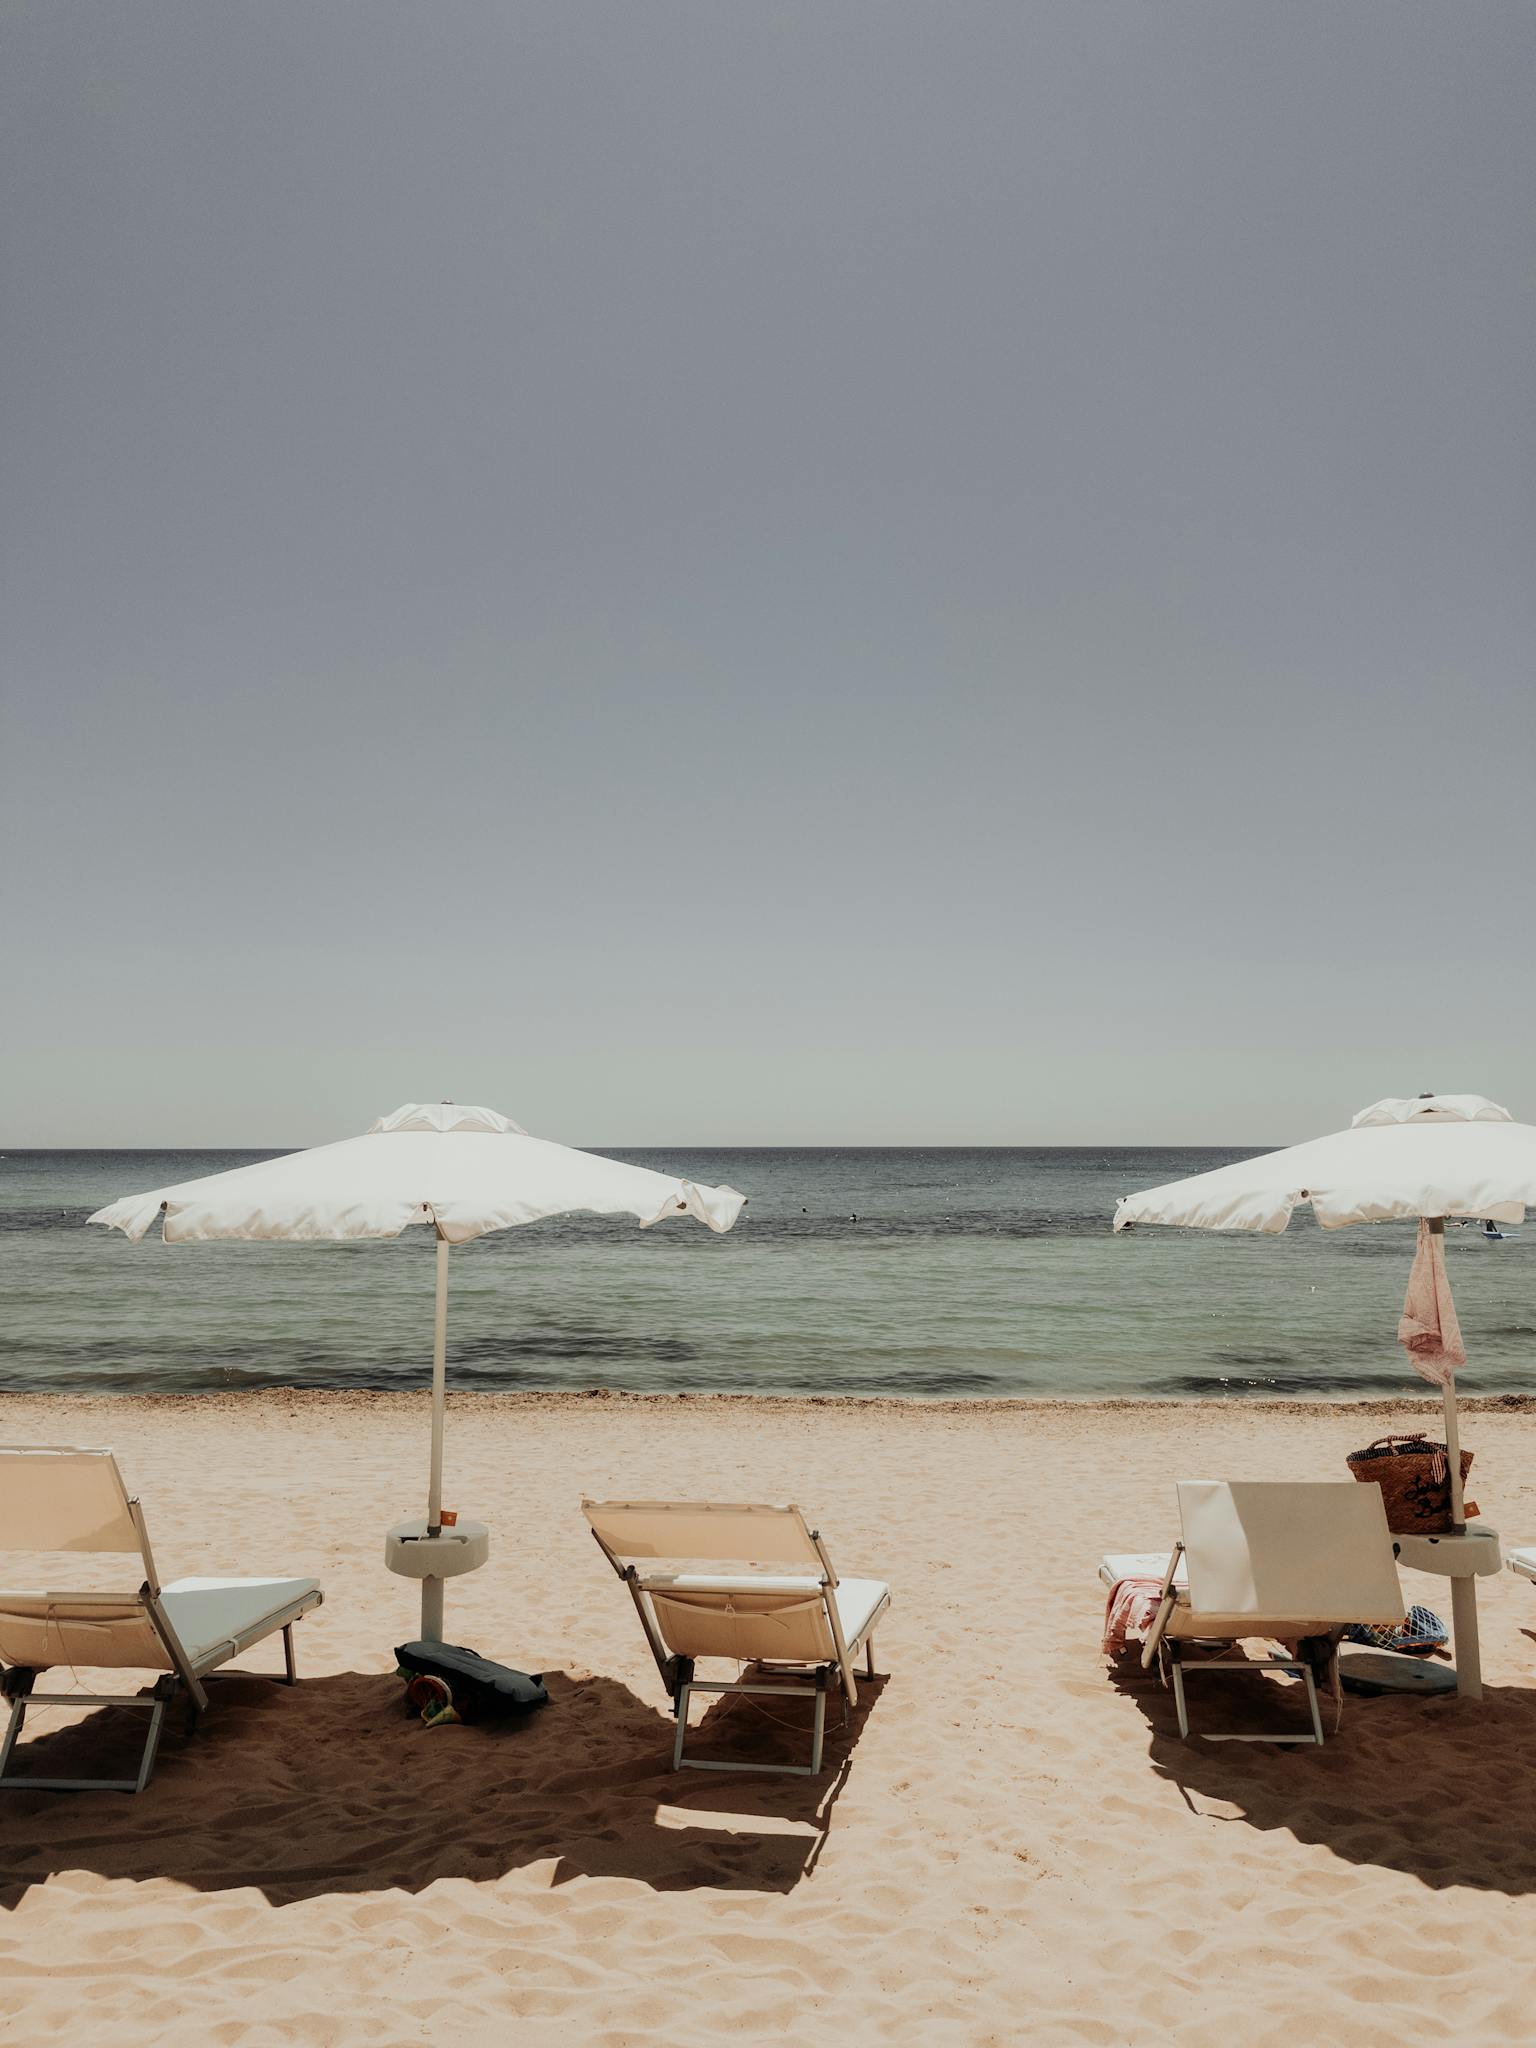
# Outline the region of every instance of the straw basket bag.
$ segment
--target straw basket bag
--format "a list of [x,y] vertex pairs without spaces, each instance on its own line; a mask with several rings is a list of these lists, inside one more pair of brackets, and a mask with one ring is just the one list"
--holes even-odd
[[[1346,1458],[1355,1479],[1380,1484],[1389,1531],[1400,1534],[1443,1534],[1453,1529],[1446,1445],[1429,1441],[1423,1433],[1384,1436]],[[1462,1483],[1466,1480],[1474,1456],[1463,1449],[1460,1456]],[[1474,1504],[1467,1503],[1465,1513],[1476,1513]]]

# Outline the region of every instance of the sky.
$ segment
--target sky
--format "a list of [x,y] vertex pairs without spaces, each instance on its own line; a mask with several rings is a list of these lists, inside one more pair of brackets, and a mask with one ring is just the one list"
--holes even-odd
[[1281,1143],[1335,1126],[1381,1095],[1476,1090],[1536,1121],[1531,830],[1536,741],[1536,13],[1525,3],[1010,0],[565,0],[552,4],[7,0],[0,21],[0,831],[4,864],[0,1144],[282,1146],[347,1135],[407,1099],[488,1102],[540,1134],[591,1145]]

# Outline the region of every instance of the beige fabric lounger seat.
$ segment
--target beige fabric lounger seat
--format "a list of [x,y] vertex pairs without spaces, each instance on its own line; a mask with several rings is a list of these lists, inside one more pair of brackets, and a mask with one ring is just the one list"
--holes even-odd
[[[1380,1488],[1344,1481],[1185,1481],[1177,1486],[1183,1537],[1165,1564],[1160,1604],[1141,1655],[1144,1668],[1156,1661],[1175,1695],[1181,1737],[1190,1738],[1185,1682],[1191,1673],[1284,1669],[1304,1679],[1311,1716],[1311,1734],[1209,1735],[1207,1739],[1324,1743],[1314,1668],[1320,1663],[1338,1701],[1338,1634],[1350,1622],[1400,1624],[1406,1614]],[[1234,1643],[1255,1638],[1286,1645],[1311,1639],[1320,1646],[1315,1655],[1295,1653],[1261,1659],[1210,1658],[1186,1665],[1181,1651],[1191,1641]]]
[[[185,1578],[160,1587],[139,1502],[128,1497],[111,1451],[73,1447],[0,1447],[0,1551],[136,1554],[142,1565],[143,1583],[110,1591],[0,1590],[0,1690],[11,1704],[0,1752],[0,1788],[142,1790],[151,1776],[165,1708],[179,1683],[185,1686],[194,1718],[209,1704],[202,1679],[233,1657],[280,1631],[283,1638],[287,1683],[297,1678],[291,1627],[324,1597],[314,1578]],[[137,1775],[132,1779],[55,1779],[7,1771],[30,1705],[106,1705],[142,1708],[150,1717]],[[34,1684],[39,1672],[57,1668],[145,1670],[165,1674],[148,1694],[42,1693]]]
[[[888,1585],[871,1578],[838,1579],[818,1531],[808,1528],[798,1507],[690,1502],[584,1502],[582,1506],[598,1544],[629,1590],[677,1718],[673,1768],[753,1769],[815,1774],[821,1769],[827,1691],[836,1684],[847,1708],[858,1704],[854,1663],[862,1648],[872,1677],[874,1630],[891,1603]],[[689,1704],[695,1692],[810,1695],[816,1701],[809,1766],[707,1762],[684,1755]],[[702,1658],[732,1659],[749,1668],[734,1682],[698,1679],[694,1666]],[[744,1567],[733,1571],[678,1569],[687,1561]],[[644,1568],[634,1560],[665,1559],[672,1568]]]

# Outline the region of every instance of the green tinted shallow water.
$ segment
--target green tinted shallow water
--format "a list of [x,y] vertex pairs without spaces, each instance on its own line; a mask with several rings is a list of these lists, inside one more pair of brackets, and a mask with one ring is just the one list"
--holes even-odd
[[[880,1393],[926,1396],[1386,1395],[1430,1391],[1410,1373],[1394,1337],[1414,1241],[1411,1224],[1321,1232],[1303,1212],[1279,1238],[1155,1230],[1110,1235],[1115,1199],[1263,1148],[1221,1150],[828,1150],[625,1152],[614,1155],[747,1192],[744,1221],[722,1239],[689,1222],[648,1231],[594,1217],[561,1219],[482,1239],[452,1252],[450,1369],[456,1387]],[[14,1390],[179,1391],[269,1385],[401,1387],[421,1385],[430,1359],[433,1280],[430,1236],[348,1245],[135,1245],[83,1222],[104,1201],[265,1156],[225,1153],[27,1153],[0,1158],[0,1386]],[[1452,1229],[1447,1250],[1470,1361],[1459,1381],[1466,1394],[1536,1391],[1536,1225],[1493,1245]]]

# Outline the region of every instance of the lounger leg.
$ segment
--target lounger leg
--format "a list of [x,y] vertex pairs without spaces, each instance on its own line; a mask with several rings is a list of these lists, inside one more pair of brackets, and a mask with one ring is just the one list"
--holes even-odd
[[13,1701],[4,1740],[0,1744],[0,1779],[4,1778],[7,1764],[24,1722],[27,1704],[34,1676],[31,1671],[20,1671],[7,1675],[13,1682],[6,1687]]
[[1310,1661],[1302,1665],[1302,1673],[1306,1687],[1316,1743],[1322,1747],[1325,1739],[1314,1673]]
[[[153,1770],[159,1744],[165,1710],[174,1693],[176,1681],[170,1674],[158,1681],[150,1695],[35,1694],[32,1689],[33,1673],[27,1672],[25,1691],[14,1692],[10,1723],[0,1751],[0,1788],[21,1790],[114,1791],[136,1794],[145,1789]],[[149,1710],[150,1719],[135,1778],[131,1779],[67,1779],[9,1773],[5,1769],[30,1704],[42,1704],[71,1708],[93,1708],[109,1706]]]
[[680,1769],[687,1727],[687,1719],[692,1688],[686,1681],[680,1686],[677,1702],[677,1726],[674,1746],[672,1767],[674,1771]]
[[[685,1683],[680,1689],[677,1704],[677,1730],[671,1767],[730,1772],[744,1772],[804,1776],[816,1775],[822,1768],[828,1690],[836,1666],[819,1668],[813,1686],[703,1681]],[[727,1761],[684,1757],[689,1701],[694,1690],[725,1695],[762,1694],[777,1698],[814,1698],[814,1712],[811,1761],[807,1764],[760,1764],[743,1759]]]
[[295,1684],[297,1679],[296,1659],[293,1638],[293,1623],[288,1623],[282,1631],[285,1665],[285,1682],[290,1686]]
[[1176,1648],[1169,1647],[1169,1664],[1181,1738],[1188,1741],[1190,1732],[1181,1659]]
[[866,1640],[866,1653],[865,1666],[866,1676],[871,1679],[875,1678],[874,1647],[874,1638],[872,1633]]
[[[1192,1667],[1201,1674],[1246,1675],[1278,1669],[1304,1680],[1312,1726],[1309,1734],[1277,1732],[1260,1734],[1203,1732],[1202,1739],[1214,1742],[1230,1742],[1323,1745],[1325,1740],[1315,1670],[1309,1658],[1284,1656],[1266,1659],[1206,1659]],[[1190,1733],[1185,1691],[1185,1677],[1177,1645],[1171,1645],[1169,1649],[1169,1665],[1179,1716],[1180,1735],[1187,1741]]]
[[826,1692],[824,1683],[818,1683],[815,1699],[813,1736],[810,1775],[817,1775],[821,1768],[825,1720]]
[[157,1753],[163,1723],[164,1703],[157,1693],[151,1716],[134,1792],[141,1793],[149,1781]]

